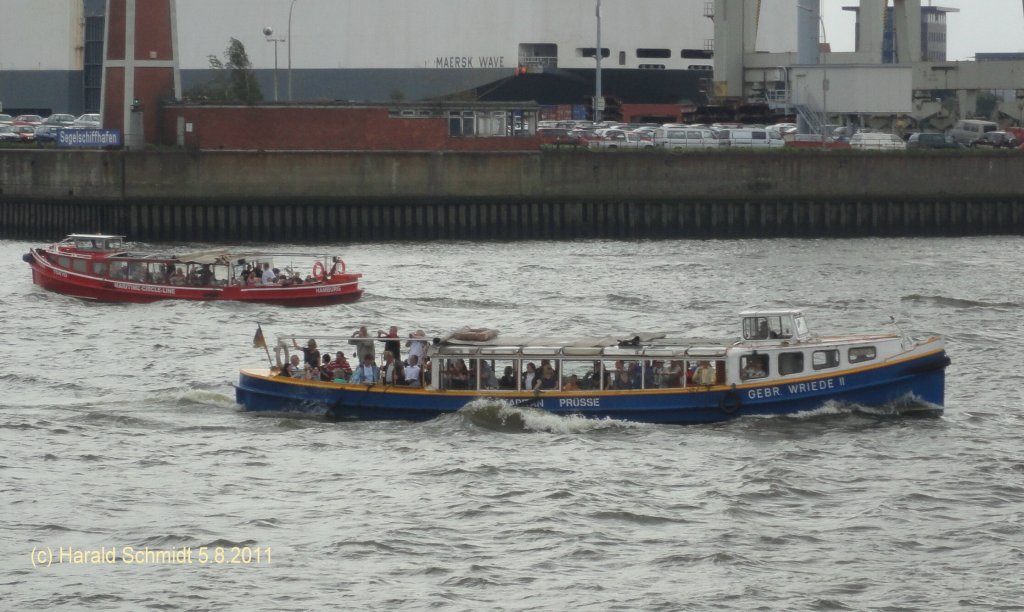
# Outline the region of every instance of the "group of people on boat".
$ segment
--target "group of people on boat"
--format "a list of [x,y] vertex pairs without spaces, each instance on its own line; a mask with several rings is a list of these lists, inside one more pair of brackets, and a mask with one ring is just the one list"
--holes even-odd
[[[714,385],[719,377],[711,361],[616,360],[613,364],[596,359],[586,374],[560,373],[558,359],[540,359],[538,364],[527,360],[520,373],[511,365],[505,365],[499,377],[494,360],[475,358],[449,358],[440,360],[441,388],[457,390],[477,390],[481,389],[547,391],[600,390],[629,390],[645,388],[678,388],[691,385]],[[278,365],[276,373],[281,376],[329,382],[398,385],[419,387],[431,385],[434,374],[434,363],[427,353],[428,340],[422,330],[415,331],[403,340],[399,335],[397,326],[391,326],[387,331],[379,330],[372,337],[365,325],[352,333],[349,341],[356,348],[352,355],[354,365],[350,364],[343,350],[321,354],[315,339],[309,339],[304,347],[293,338],[293,347],[303,352],[292,355],[288,363]],[[383,343],[383,349],[378,360],[377,343]],[[515,364],[523,364],[525,360],[516,360]]]
[[312,380],[329,381],[337,383],[356,383],[402,385],[416,387],[430,384],[432,376],[432,361],[426,354],[427,343],[426,336],[422,330],[411,333],[405,343],[407,355],[404,361],[401,356],[402,342],[398,334],[397,326],[391,326],[388,332],[378,330],[376,338],[384,340],[384,350],[381,355],[381,363],[377,363],[375,341],[364,325],[353,333],[351,342],[357,349],[352,355],[356,363],[355,367],[350,366],[343,350],[338,350],[332,360],[330,353],[326,353],[321,356],[315,339],[308,339],[306,346],[300,346],[293,338],[293,346],[303,352],[303,359],[294,353],[287,364],[277,364],[277,375]]
[[323,278],[318,278],[311,273],[304,277],[296,270],[282,270],[276,267],[272,267],[269,262],[264,262],[262,265],[258,263],[254,264],[246,263],[238,275],[238,284],[245,286],[281,286],[285,287],[319,282]]

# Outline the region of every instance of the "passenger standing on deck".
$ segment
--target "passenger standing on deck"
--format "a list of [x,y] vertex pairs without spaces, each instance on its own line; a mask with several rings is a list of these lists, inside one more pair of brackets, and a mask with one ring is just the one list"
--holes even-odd
[[416,356],[418,361],[422,361],[426,351],[427,345],[426,336],[423,330],[421,329],[409,335],[410,339],[407,343],[409,358]]
[[381,330],[378,331],[378,338],[394,338],[394,340],[389,340],[384,343],[384,350],[392,353],[392,355],[396,361],[401,361],[400,352],[401,343],[399,339],[397,326],[391,326],[388,333],[386,334]]
[[304,363],[310,367],[319,367],[321,363],[321,356],[314,339],[309,339],[306,347],[300,347],[293,337],[293,343],[294,347],[302,350],[304,354]]
[[360,365],[363,364],[367,356],[373,361],[375,360],[375,352],[374,341],[369,339],[368,329],[362,325],[352,336],[354,338],[366,338],[366,340],[356,340],[352,342],[356,345],[356,357]]

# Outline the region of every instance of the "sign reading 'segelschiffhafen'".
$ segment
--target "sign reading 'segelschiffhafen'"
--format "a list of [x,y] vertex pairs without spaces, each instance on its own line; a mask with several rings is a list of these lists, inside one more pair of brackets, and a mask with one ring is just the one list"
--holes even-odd
[[59,147],[82,148],[120,147],[122,144],[121,131],[116,129],[81,129],[72,128],[60,130],[56,141]]

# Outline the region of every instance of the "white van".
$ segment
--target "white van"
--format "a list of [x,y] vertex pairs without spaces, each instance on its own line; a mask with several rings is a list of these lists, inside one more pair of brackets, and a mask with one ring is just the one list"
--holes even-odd
[[984,134],[988,132],[999,131],[999,125],[991,121],[975,120],[959,120],[950,131],[950,135],[953,140],[964,146],[969,146]]
[[868,150],[906,150],[906,144],[900,137],[893,134],[869,132],[859,132],[851,137],[849,144],[853,149]]
[[683,127],[662,127],[654,131],[654,141],[656,146],[671,150],[716,148],[720,147],[720,142],[712,130],[705,128]]
[[774,131],[763,128],[731,128],[718,131],[719,146],[727,146],[737,148],[782,148],[785,144],[780,134]]

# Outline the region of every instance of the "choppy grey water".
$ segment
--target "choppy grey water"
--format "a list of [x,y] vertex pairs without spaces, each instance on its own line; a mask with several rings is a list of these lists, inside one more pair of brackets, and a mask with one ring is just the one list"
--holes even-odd
[[[0,399],[0,588],[4,609],[425,609],[481,610],[1024,609],[1024,463],[1022,385],[1024,292],[1019,277],[1024,254],[1020,238],[522,243],[396,243],[358,246],[320,245],[311,250],[344,252],[350,267],[365,273],[366,299],[352,306],[300,309],[219,303],[92,304],[36,289],[20,256],[31,244],[0,241],[0,257],[10,266],[0,302],[6,345]],[[878,331],[894,314],[907,332],[944,334],[951,354],[945,416],[929,419],[883,416],[834,407],[790,418],[748,418],[720,425],[683,427],[588,421],[523,411],[502,422],[487,405],[425,423],[343,423],[243,414],[232,398],[237,368],[262,362],[251,342],[257,319],[268,333],[349,333],[360,324],[443,331],[468,323],[519,333],[589,334],[628,327],[715,336],[736,336],[737,311],[754,306],[803,306],[813,328],[823,331]],[[151,551],[193,550],[192,563],[124,562],[148,546]],[[113,564],[59,562],[60,549],[94,551],[115,549]],[[250,563],[231,564],[233,546],[250,552]]]

